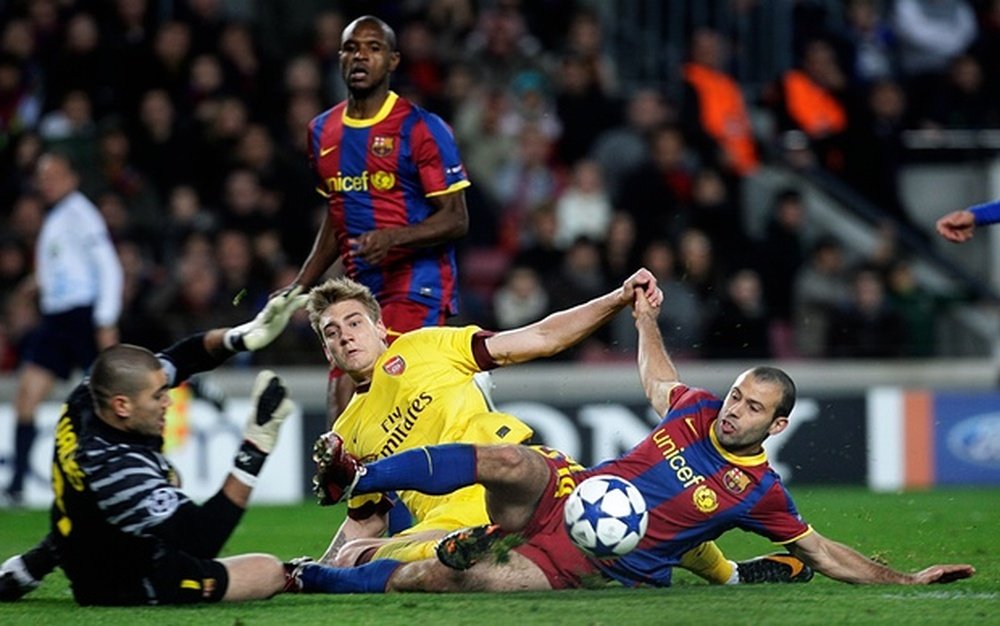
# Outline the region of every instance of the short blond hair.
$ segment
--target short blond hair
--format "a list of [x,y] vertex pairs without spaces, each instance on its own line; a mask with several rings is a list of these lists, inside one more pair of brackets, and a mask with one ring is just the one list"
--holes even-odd
[[312,289],[309,294],[306,306],[311,326],[321,339],[323,337],[320,319],[324,311],[332,305],[347,300],[356,300],[362,304],[373,322],[378,321],[381,317],[381,307],[369,288],[347,277],[339,277],[330,279]]

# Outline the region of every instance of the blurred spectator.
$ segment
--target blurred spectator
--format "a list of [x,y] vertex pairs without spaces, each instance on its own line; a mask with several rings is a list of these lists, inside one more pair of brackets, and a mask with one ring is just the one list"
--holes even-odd
[[894,79],[897,74],[896,65],[896,53],[897,39],[890,23],[884,19],[881,0],[847,0],[844,12],[845,16],[843,36],[849,46],[847,51],[849,55],[845,67],[851,81],[862,84],[868,84],[874,81]]
[[230,326],[238,323],[240,312],[233,316],[234,308],[231,304],[232,295],[221,292],[219,271],[210,253],[212,244],[206,240],[202,243],[194,239],[187,252],[174,267],[169,282],[150,300],[150,311],[157,323],[172,337],[181,337],[213,325]]
[[531,214],[523,242],[510,264],[532,268],[546,283],[553,274],[558,272],[565,254],[563,249],[557,244],[558,219],[552,202],[541,206]]
[[190,183],[194,178],[192,152],[194,143],[188,127],[179,118],[169,93],[163,89],[156,88],[146,91],[141,97],[137,127],[131,130],[134,162],[149,178],[159,196],[164,199],[175,185]]
[[557,79],[557,93],[555,101],[555,113],[562,126],[558,147],[559,158],[563,164],[572,165],[588,153],[601,132],[613,127],[619,119],[617,104],[601,89],[595,65],[585,57],[573,54],[565,54],[560,58]]
[[[677,279],[676,257],[673,247],[665,240],[655,240],[644,249],[641,256],[641,266],[646,268],[656,276],[658,285],[665,293],[665,301],[658,317],[658,323],[665,342],[671,346],[672,357],[681,359],[696,357],[701,353],[706,316],[700,305],[699,298],[687,285]],[[635,350],[637,340],[633,318],[628,310],[614,319],[614,332],[615,344],[623,351]]]
[[692,186],[692,201],[690,215],[690,222],[693,227],[706,233],[717,249],[724,250],[729,267],[740,267],[750,262],[751,251],[744,221],[742,205],[731,190],[719,171],[713,168],[701,168],[695,175]]
[[596,162],[587,159],[579,161],[574,167],[571,183],[556,200],[557,231],[556,240],[560,247],[566,248],[580,236],[584,236],[596,242],[604,242],[612,212],[611,200],[605,189],[600,169]]
[[277,80],[270,61],[262,52],[253,37],[250,24],[238,21],[232,21],[222,25],[216,49],[223,70],[224,82],[229,92],[248,103],[253,103],[256,113],[264,117],[271,117],[273,108],[277,105],[279,100],[272,86]]
[[530,126],[534,128],[548,140],[554,143],[559,140],[563,132],[563,125],[549,91],[549,85],[546,77],[541,71],[531,70],[516,75],[512,80],[511,86],[508,91],[510,106],[506,107],[504,115],[500,121],[500,131],[510,136],[520,135],[524,129]]
[[339,55],[342,31],[346,25],[343,14],[338,10],[331,8],[327,8],[315,15],[312,20],[312,38],[309,53],[319,67],[323,85],[325,90],[322,96],[327,102],[338,102],[347,98],[346,86],[340,78]]
[[0,149],[5,149],[13,136],[35,127],[41,112],[41,100],[33,91],[24,73],[21,61],[9,53],[0,53]]
[[830,44],[822,39],[814,39],[806,44],[797,67],[785,72],[780,79],[777,94],[771,94],[780,129],[798,131],[805,135],[815,156],[821,165],[836,173],[843,169],[843,157],[840,140],[848,125],[846,98],[847,81]]
[[878,81],[871,86],[864,110],[854,118],[845,139],[846,160],[843,174],[845,180],[899,224],[912,227],[911,221],[900,197],[898,176],[905,159],[905,150],[902,143],[902,134],[906,127],[907,105],[906,95],[897,83],[890,81]]
[[905,357],[926,358],[934,356],[937,352],[937,321],[949,306],[964,299],[961,294],[951,297],[931,292],[920,285],[916,278],[912,260],[905,258],[898,258],[888,269],[886,280],[889,300],[891,304],[901,315],[905,323]]
[[945,128],[960,129],[971,129],[994,128],[1000,125],[1000,110],[986,84],[983,69],[978,59],[974,56],[966,54],[958,57],[951,63],[947,77],[940,90],[936,90],[928,107],[928,121]]
[[892,306],[886,296],[884,280],[877,270],[869,266],[863,266],[855,271],[852,282],[850,299],[835,310],[830,319],[826,342],[826,355],[830,357],[861,358],[888,358],[904,356],[906,335],[905,320]]
[[[899,57],[902,70],[907,82],[907,91],[912,101],[917,105],[930,101],[943,83],[951,62],[970,47],[976,37],[978,29],[975,14],[966,0],[895,0],[892,11],[893,27],[899,39]],[[920,117],[924,116],[924,111],[918,111]]]
[[267,206],[269,192],[262,186],[258,175],[248,168],[238,167],[226,175],[224,182],[224,194],[219,216],[220,225],[224,228],[241,230],[248,233],[252,236],[256,236],[277,226],[275,217]]
[[426,20],[438,43],[439,49],[445,54],[449,55],[451,62],[463,61],[466,57],[463,44],[476,26],[476,9],[473,0],[428,0],[426,11]]
[[96,176],[85,182],[84,188],[100,192],[109,190],[118,194],[126,205],[129,216],[130,231],[136,236],[146,240],[157,237],[162,226],[162,215],[159,209],[159,199],[153,186],[132,160],[130,137],[116,119],[106,118],[100,130]]
[[226,95],[224,80],[224,75],[220,61],[216,56],[208,54],[201,54],[192,59],[181,99],[181,105],[184,113],[198,123],[208,127],[216,114],[219,100]]
[[466,39],[466,58],[481,70],[484,83],[506,87],[512,85],[514,77],[525,71],[538,69],[538,59],[542,51],[539,43],[528,31],[523,17],[514,6],[499,4],[480,13],[474,29]]
[[612,215],[608,226],[603,255],[605,271],[610,284],[620,284],[639,266],[640,254],[637,244],[637,234],[634,220],[629,213],[622,211],[615,211]]
[[760,244],[760,251],[757,262],[763,287],[763,291],[769,312],[778,323],[790,324],[792,316],[793,282],[804,260],[805,244],[804,229],[806,217],[806,209],[801,193],[797,190],[788,188],[778,192],[772,202],[772,210],[764,238]]
[[250,237],[243,230],[227,229],[216,234],[213,244],[215,259],[219,272],[219,288],[222,294],[234,297],[245,289],[245,295],[237,301],[232,299],[233,306],[243,313],[254,314],[263,307],[272,288],[272,280],[268,273],[255,256],[255,252]]
[[158,255],[165,266],[172,266],[180,257],[187,237],[193,233],[209,233],[217,226],[217,217],[204,208],[196,190],[191,185],[178,185],[170,190],[167,199],[165,228],[159,240]]
[[116,242],[122,239],[133,235],[133,227],[128,210],[121,195],[112,190],[106,190],[97,196],[95,203],[105,222],[112,240]]
[[550,164],[553,145],[550,139],[536,127],[528,125],[521,130],[518,140],[518,148],[514,158],[505,163],[493,175],[491,180],[495,194],[501,203],[500,230],[500,246],[509,252],[517,251],[522,242],[522,234],[532,212],[541,205],[555,200],[561,188],[561,178]]
[[624,180],[627,173],[639,167],[648,158],[650,138],[654,131],[672,121],[674,114],[660,93],[654,89],[638,89],[628,100],[626,107],[626,119],[625,123],[601,133],[596,139],[590,154],[599,163],[604,174],[604,178],[613,197],[620,197],[624,190]]
[[[179,21],[168,21],[159,26],[154,37],[152,48],[152,59],[150,63],[149,74],[146,78],[147,94],[149,89],[163,89],[177,106],[185,102],[193,55],[191,30],[188,25]],[[188,109],[183,109],[184,114],[190,113]]]
[[437,111],[437,104],[443,96],[446,73],[445,67],[438,55],[438,49],[435,43],[435,35],[424,21],[418,19],[406,23],[400,31],[398,44],[401,57],[399,66],[394,73],[395,89],[403,96],[419,105]]
[[46,69],[46,97],[50,108],[55,103],[62,102],[67,93],[74,90],[81,90],[89,96],[98,118],[110,112],[114,97],[109,50],[103,45],[99,26],[95,17],[91,13],[79,11],[67,20],[65,32],[65,39],[54,54],[54,60]]
[[676,127],[669,126],[655,130],[650,139],[650,159],[626,176],[621,193],[615,204],[632,215],[635,220],[641,246],[654,239],[676,239],[689,224],[689,208],[696,165],[693,156],[689,151],[681,131]]
[[499,187],[491,182],[497,172],[510,161],[516,158],[515,154],[518,148],[517,139],[502,132],[501,123],[509,105],[509,99],[505,91],[497,89],[477,89],[457,109],[454,121],[454,132],[471,180],[483,182],[477,184],[485,189],[490,200],[494,203],[502,202],[503,195]]
[[739,176],[753,174],[760,165],[753,131],[740,86],[726,71],[729,53],[726,42],[719,33],[710,29],[699,29],[692,36],[690,47],[690,61],[683,66],[684,92],[681,117],[682,127],[687,129],[689,141],[699,152],[704,160]]
[[222,194],[220,173],[226,164],[232,162],[232,156],[240,140],[246,132],[249,122],[249,112],[245,103],[236,97],[223,97],[206,101],[201,111],[204,116],[198,120],[199,126],[193,158],[196,177],[195,184],[203,198],[212,203],[218,203]]
[[708,358],[747,359],[766,359],[772,357],[769,342],[769,325],[759,276],[751,269],[741,269],[731,276],[728,281],[726,294],[716,315],[711,318],[704,333],[703,355]]
[[[550,275],[546,288],[550,296],[549,310],[560,310],[567,307],[567,303],[574,302],[580,303],[598,296],[607,289],[607,282],[603,271],[600,248],[596,244],[585,237],[580,237],[567,250],[557,273]],[[600,334],[601,338],[606,339],[605,334]]]
[[41,197],[36,192],[28,192],[16,198],[6,225],[6,231],[18,239],[26,250],[33,251],[36,246],[37,240],[41,230],[45,214],[45,206]]
[[571,18],[566,33],[564,53],[578,58],[586,67],[586,72],[592,77],[594,86],[603,94],[613,96],[618,90],[618,77],[614,60],[607,52],[603,25],[597,11],[589,8],[578,8]]
[[796,276],[794,286],[795,346],[800,357],[821,358],[825,354],[830,318],[834,310],[848,299],[849,288],[845,267],[844,251],[840,242],[830,236],[823,236],[814,243],[809,253],[807,262]]
[[721,292],[722,276],[712,243],[704,233],[696,229],[687,229],[680,236],[678,246],[678,274],[681,282],[688,286],[699,299],[699,307],[706,318],[713,316],[717,310]]
[[498,329],[509,329],[519,327],[541,319],[550,310],[548,294],[538,273],[532,268],[525,266],[512,266],[503,282],[493,296],[493,310],[496,324]]
[[161,271],[150,257],[144,246],[132,239],[124,239],[117,242],[116,247],[124,271],[123,310],[119,326],[121,342],[147,346],[151,349],[161,349],[170,345],[174,339],[149,312],[149,294],[157,292],[162,286]]
[[33,189],[32,177],[36,161],[42,151],[42,141],[37,133],[28,131],[19,135],[11,149],[4,150],[2,144],[3,140],[0,134],[0,161],[3,165],[0,169],[0,215],[8,215],[11,206],[20,195]]
[[228,3],[223,0],[188,0],[178,5],[178,16],[191,27],[193,50],[197,53],[202,53],[214,50],[229,17],[226,12]]
[[140,93],[147,87],[147,79],[154,75],[155,65],[152,54],[156,17],[150,9],[152,3],[145,0],[117,0],[113,5],[111,18],[102,21],[102,38],[107,48],[112,64],[110,75],[114,78],[114,110],[119,112],[136,110]]

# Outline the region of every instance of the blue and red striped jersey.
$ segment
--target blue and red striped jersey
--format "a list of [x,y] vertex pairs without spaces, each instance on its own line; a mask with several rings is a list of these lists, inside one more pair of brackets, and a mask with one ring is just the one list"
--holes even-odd
[[380,265],[370,265],[359,259],[348,259],[348,239],[372,230],[413,225],[423,221],[435,210],[429,198],[458,191],[470,185],[451,131],[441,118],[390,92],[385,103],[374,118],[356,119],[347,116],[346,101],[315,117],[309,124],[309,161],[320,180],[318,191],[328,198],[329,214],[347,275],[369,287],[381,303],[409,300],[444,308],[449,313],[457,312],[457,268],[454,245],[449,244],[420,248],[394,248]]
[[679,385],[673,389],[671,406],[665,417],[651,433],[625,455],[587,470],[578,482],[590,475],[608,473],[632,481],[644,496],[650,516],[646,535],[635,550],[616,560],[598,562],[598,567],[608,575],[628,585],[645,584],[664,586],[670,584],[671,569],[685,552],[734,528],[757,533],[778,544],[795,541],[811,531],[811,527],[804,523],[777,473],[769,466],[765,452],[752,456],[736,456],[724,450],[718,442],[712,428],[722,404],[722,400],[705,390]]

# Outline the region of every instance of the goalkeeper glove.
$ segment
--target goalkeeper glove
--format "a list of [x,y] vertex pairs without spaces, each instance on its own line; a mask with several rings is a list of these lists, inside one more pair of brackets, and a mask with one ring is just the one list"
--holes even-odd
[[294,406],[280,378],[272,371],[264,370],[257,376],[251,396],[252,408],[244,432],[244,440],[236,456],[233,473],[240,481],[249,486],[253,486],[267,456],[275,446],[280,426],[291,413]]
[[225,333],[223,342],[226,348],[235,352],[244,350],[257,351],[269,345],[285,328],[292,314],[305,304],[309,295],[301,293],[303,288],[300,284],[276,296],[269,300],[265,306],[254,319],[239,326],[230,329]]

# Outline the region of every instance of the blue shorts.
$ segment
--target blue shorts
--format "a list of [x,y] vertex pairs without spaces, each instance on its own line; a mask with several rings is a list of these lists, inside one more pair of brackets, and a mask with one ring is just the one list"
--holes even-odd
[[76,366],[86,370],[97,356],[96,329],[93,320],[93,307],[79,307],[62,313],[43,315],[40,324],[26,336],[22,360],[35,364],[51,372],[60,379],[67,380]]

